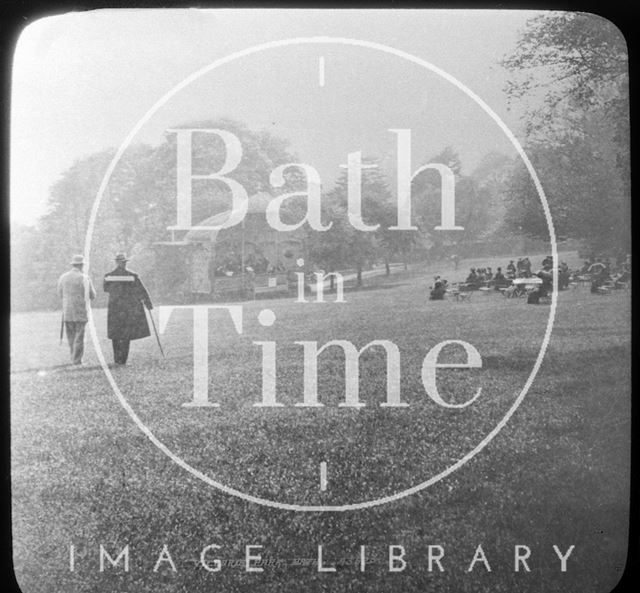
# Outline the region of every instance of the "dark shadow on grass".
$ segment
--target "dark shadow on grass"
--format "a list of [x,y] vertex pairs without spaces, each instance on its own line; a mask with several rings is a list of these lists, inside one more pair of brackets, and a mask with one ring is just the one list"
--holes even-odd
[[73,372],[73,373],[87,371],[102,370],[101,365],[78,365],[71,363],[56,365],[52,366],[35,368],[20,369],[11,371],[11,374],[23,374],[44,372],[48,373]]

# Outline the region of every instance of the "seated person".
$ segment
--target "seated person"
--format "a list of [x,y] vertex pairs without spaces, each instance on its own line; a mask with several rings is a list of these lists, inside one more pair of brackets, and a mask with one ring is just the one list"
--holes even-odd
[[558,272],[558,289],[561,290],[568,288],[570,280],[571,274],[568,266],[565,262],[561,262]]
[[491,267],[487,267],[486,269],[485,276],[485,281],[490,282],[491,282],[494,277]]
[[507,279],[515,279],[516,277],[516,268],[513,260],[510,260],[510,261],[506,269],[506,275]]
[[591,293],[597,293],[602,286],[606,283],[611,281],[611,277],[609,272],[606,267],[600,268],[598,273],[593,276],[591,286]]
[[582,274],[586,274],[588,271],[591,265],[591,262],[587,260],[584,260],[584,262],[582,268],[580,268],[579,273]]
[[551,292],[553,287],[553,273],[551,268],[552,264],[550,263],[546,266],[536,275],[543,280],[543,283],[541,284],[539,289],[541,293],[540,296],[548,296],[549,292]]
[[438,276],[438,278],[434,284],[433,288],[430,292],[429,300],[443,300],[446,292],[447,284],[447,280],[440,280]]
[[623,271],[614,278],[614,283],[616,288],[620,288],[622,287],[630,281],[630,274],[628,271],[623,269]]
[[544,281],[536,289],[529,293],[527,300],[527,304],[539,304],[540,298],[547,297],[552,290],[553,284],[553,277],[551,268],[551,264],[547,262],[544,268],[535,275]]
[[498,267],[496,273],[493,277],[492,283],[496,289],[494,290],[499,290],[499,288],[505,287],[511,284],[511,281],[503,275],[501,267]]
[[478,288],[479,284],[480,281],[475,268],[471,268],[468,276],[465,282],[468,286],[470,288]]

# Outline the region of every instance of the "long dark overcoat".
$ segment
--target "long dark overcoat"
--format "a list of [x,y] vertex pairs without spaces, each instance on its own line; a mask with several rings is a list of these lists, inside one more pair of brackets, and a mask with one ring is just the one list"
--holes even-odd
[[107,320],[108,338],[112,340],[135,340],[150,336],[150,331],[143,305],[152,308],[151,300],[147,291],[137,274],[130,270],[116,269],[105,275],[103,288],[109,295]]

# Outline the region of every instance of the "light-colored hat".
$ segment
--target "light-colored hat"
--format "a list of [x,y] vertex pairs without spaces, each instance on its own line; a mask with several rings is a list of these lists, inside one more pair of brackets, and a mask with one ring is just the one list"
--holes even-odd
[[82,255],[74,255],[70,263],[72,265],[83,265],[84,263],[84,259]]
[[125,254],[123,253],[117,253],[115,257],[115,261],[118,262],[122,261],[124,262],[129,261]]

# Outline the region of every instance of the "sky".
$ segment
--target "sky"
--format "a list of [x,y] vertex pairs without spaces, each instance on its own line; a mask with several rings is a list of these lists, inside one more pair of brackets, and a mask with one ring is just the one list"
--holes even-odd
[[113,9],[50,16],[26,26],[16,46],[12,72],[10,216],[12,223],[33,224],[45,213],[50,186],[77,160],[110,147],[117,148],[143,116],[149,118],[132,141],[156,145],[164,141],[166,129],[190,121],[227,116],[244,122],[253,129],[265,129],[288,140],[298,160],[316,167],[326,188],[333,184],[350,152],[361,151],[364,158],[375,157],[387,173],[393,174],[396,156],[395,134],[389,129],[411,129],[414,170],[449,144],[457,151],[468,174],[484,155],[494,150],[512,157],[516,152],[494,121],[462,90],[438,74],[404,58],[372,48],[338,43],[306,43],[273,48],[240,57],[209,71],[181,89],[149,116],[152,106],[193,73],[226,56],[265,42],[312,37],[348,38],[381,44],[420,58],[454,77],[481,98],[521,140],[519,106],[509,109],[504,88],[507,74],[498,61],[515,48],[519,29],[536,13],[527,11],[313,10],[209,10],[189,9],[143,10]]

